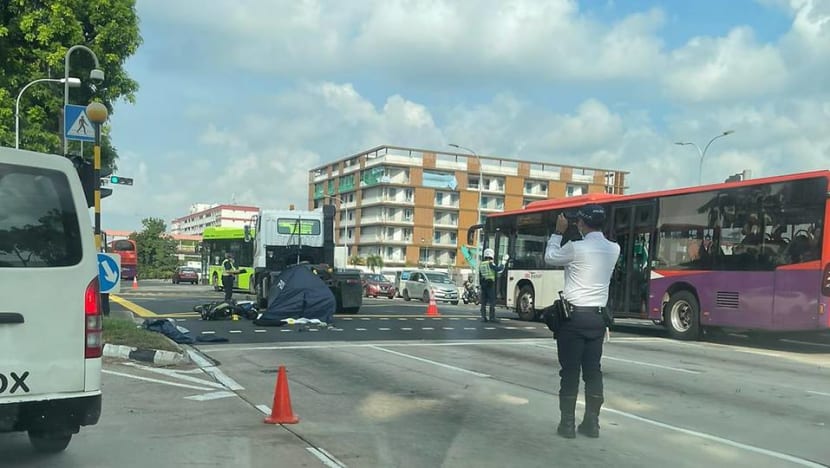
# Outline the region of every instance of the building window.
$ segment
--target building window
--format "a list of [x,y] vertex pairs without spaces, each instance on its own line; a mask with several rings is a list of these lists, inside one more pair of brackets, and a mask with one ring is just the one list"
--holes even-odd
[[479,189],[479,182],[480,180],[478,176],[469,176],[468,179],[468,189],[472,189],[477,190]]
[[569,197],[584,195],[588,193],[588,189],[587,185],[577,184],[568,184],[566,187],[566,196]]
[[437,205],[442,205],[443,203],[443,195],[445,195],[441,192],[437,192],[435,195],[435,201]]
[[407,221],[411,221],[412,217],[412,210],[410,209],[405,209],[404,212],[404,220]]

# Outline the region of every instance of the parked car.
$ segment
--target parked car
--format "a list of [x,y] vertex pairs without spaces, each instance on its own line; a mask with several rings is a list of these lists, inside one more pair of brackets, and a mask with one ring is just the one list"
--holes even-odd
[[395,286],[387,278],[380,274],[372,274],[363,274],[363,291],[365,297],[373,297],[384,296],[393,299],[396,294]]
[[77,171],[68,158],[0,147],[0,232],[6,233],[5,244],[14,243],[14,249],[0,249],[0,283],[6,292],[0,322],[0,432],[26,431],[33,448],[38,452],[51,453],[63,451],[81,427],[97,424],[101,413],[102,319],[97,254],[84,191]]
[[198,283],[199,277],[198,271],[194,268],[190,267],[178,267],[175,271],[172,276],[172,283],[177,284],[184,282],[188,282],[194,285]]
[[447,302],[457,306],[459,299],[458,288],[449,275],[445,273],[436,271],[416,271],[409,274],[408,279],[403,280],[404,288],[401,294],[406,302],[416,297],[424,302],[429,302],[430,298],[430,293],[433,293],[436,302]]

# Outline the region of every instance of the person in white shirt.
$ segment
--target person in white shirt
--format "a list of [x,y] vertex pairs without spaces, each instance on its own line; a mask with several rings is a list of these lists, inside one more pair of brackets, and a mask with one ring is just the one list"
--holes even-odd
[[598,205],[588,205],[579,209],[576,216],[578,229],[584,239],[562,244],[562,235],[568,227],[568,219],[562,214],[558,216],[554,232],[547,244],[545,260],[548,265],[564,266],[564,297],[569,306],[570,319],[564,322],[556,335],[561,378],[559,396],[561,417],[557,432],[561,437],[575,438],[575,407],[579,389],[580,370],[585,382],[585,415],[579,427],[579,433],[595,438],[599,436],[598,416],[604,399],[603,383],[600,362],[604,337],[608,324],[605,317],[610,279],[620,252],[619,245],[606,239],[601,231],[606,218],[604,209]]

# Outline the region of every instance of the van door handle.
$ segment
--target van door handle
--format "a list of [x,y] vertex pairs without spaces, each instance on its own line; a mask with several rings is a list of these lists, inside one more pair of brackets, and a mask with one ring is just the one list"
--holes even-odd
[[16,313],[0,313],[0,324],[15,324],[24,323],[24,318],[22,314]]

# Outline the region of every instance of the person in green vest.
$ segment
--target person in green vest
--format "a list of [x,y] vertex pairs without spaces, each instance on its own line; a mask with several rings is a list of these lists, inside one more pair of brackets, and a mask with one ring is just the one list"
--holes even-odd
[[[479,275],[481,290],[480,313],[482,322],[499,322],[495,314],[496,288],[496,282],[497,276],[503,272],[505,267],[504,264],[507,260],[509,256],[505,255],[501,265],[495,265],[493,260],[494,256],[494,249],[486,248],[483,253],[483,259],[479,266]],[[486,314],[486,310],[489,305],[489,320]]]

